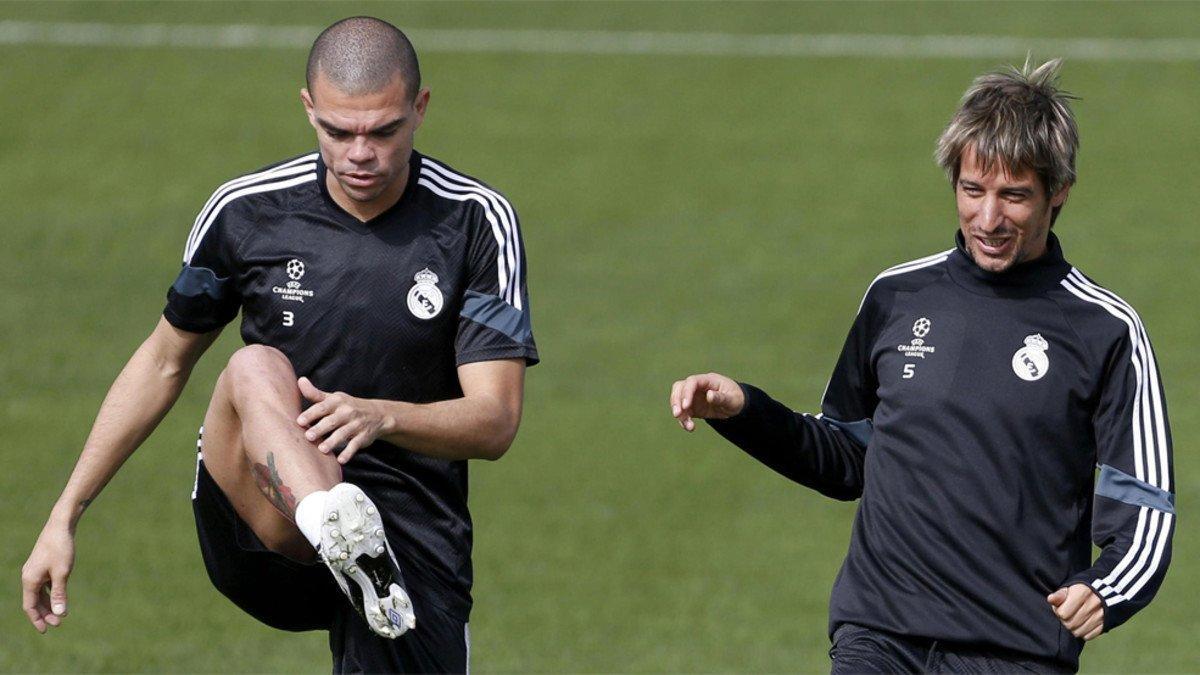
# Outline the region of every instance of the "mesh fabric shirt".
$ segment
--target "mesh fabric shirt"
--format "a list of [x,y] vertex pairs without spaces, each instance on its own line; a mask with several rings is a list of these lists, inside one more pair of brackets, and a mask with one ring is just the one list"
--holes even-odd
[[[219,329],[241,313],[241,336],[246,344],[264,344],[283,351],[299,376],[307,376],[318,388],[364,398],[426,403],[462,397],[456,367],[472,362],[519,358],[532,365],[539,359],[530,326],[523,249],[516,213],[503,195],[479,181],[414,151],[404,192],[398,203],[368,222],[361,222],[336,205],[326,189],[326,168],[317,153],[305,154],[221,185],[202,209],[188,238],[181,272],[169,291],[164,316],[175,327],[200,334]],[[381,441],[359,451],[344,468],[345,479],[362,487],[381,509],[388,535],[413,594],[466,619],[470,610],[472,523],[468,508],[468,462],[436,459]]]

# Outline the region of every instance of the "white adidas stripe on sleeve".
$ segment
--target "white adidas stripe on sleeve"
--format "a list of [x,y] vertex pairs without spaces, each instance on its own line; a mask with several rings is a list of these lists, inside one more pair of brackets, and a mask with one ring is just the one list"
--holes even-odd
[[184,251],[184,263],[190,259],[188,253],[198,246],[196,240],[204,222],[217,202],[233,190],[258,182],[286,176],[295,175],[304,171],[298,165],[315,162],[318,154],[312,153],[265,170],[236,178],[225,183],[215,190],[197,216],[188,237]]
[[518,310],[522,309],[522,294],[520,286],[522,260],[520,255],[519,234],[516,217],[511,205],[502,195],[473,180],[442,167],[427,158],[423,158],[418,184],[440,196],[458,201],[474,201],[483,207],[485,217],[490,224],[498,249],[497,261],[499,296]]
[[209,211],[203,222],[198,223],[199,228],[192,242],[184,254],[184,263],[189,264],[205,235],[223,208],[229,203],[236,199],[248,195],[283,189],[316,180],[315,165],[304,165],[295,169],[299,170],[303,168],[306,172],[294,177],[283,180],[252,185],[225,194]]
[[[1077,298],[1100,307],[1127,326],[1131,347],[1130,359],[1135,373],[1136,383],[1131,418],[1135,473],[1137,479],[1166,491],[1170,490],[1169,463],[1165,421],[1155,358],[1143,325],[1136,311],[1119,297],[1089,280],[1074,268],[1060,284]],[[1140,509],[1133,542],[1126,554],[1106,577],[1094,581],[1092,585],[1100,592],[1107,605],[1115,605],[1135,595],[1157,573],[1174,516],[1142,505]]]

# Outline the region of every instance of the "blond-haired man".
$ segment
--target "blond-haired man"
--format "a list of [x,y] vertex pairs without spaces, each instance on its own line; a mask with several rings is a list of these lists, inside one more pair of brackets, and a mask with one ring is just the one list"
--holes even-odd
[[[1074,182],[1078,134],[1067,96],[1056,88],[1058,60],[985,75],[974,82],[938,143],[936,158],[950,179],[956,197],[959,225],[955,248],[890,268],[870,283],[816,416],[797,414],[757,389],[716,373],[694,375],[673,384],[671,412],[688,432],[701,417],[730,441],[781,474],[835,498],[860,500],[848,553],[832,593],[829,622],[834,673],[862,672],[1076,670],[1083,643],[1121,624],[1153,598],[1167,570],[1174,514],[1170,435],[1154,354],[1139,316],[1128,304],[1068,264],[1052,228]],[[1102,552],[1093,562],[1088,531]]]

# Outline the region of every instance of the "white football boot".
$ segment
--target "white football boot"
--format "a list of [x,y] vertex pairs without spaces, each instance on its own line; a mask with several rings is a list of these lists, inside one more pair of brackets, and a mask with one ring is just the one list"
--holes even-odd
[[329,490],[324,506],[319,554],[356,610],[364,617],[373,631],[382,636],[393,639],[416,627],[416,618],[410,597],[404,587],[401,572],[384,532],[381,516],[371,500],[356,485],[340,482]]

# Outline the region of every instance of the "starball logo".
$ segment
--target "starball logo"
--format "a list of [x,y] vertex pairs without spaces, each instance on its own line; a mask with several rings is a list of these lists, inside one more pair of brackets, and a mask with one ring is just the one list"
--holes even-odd
[[286,271],[289,278],[295,281],[299,281],[303,276],[305,272],[305,264],[300,259],[291,259],[286,266]]

